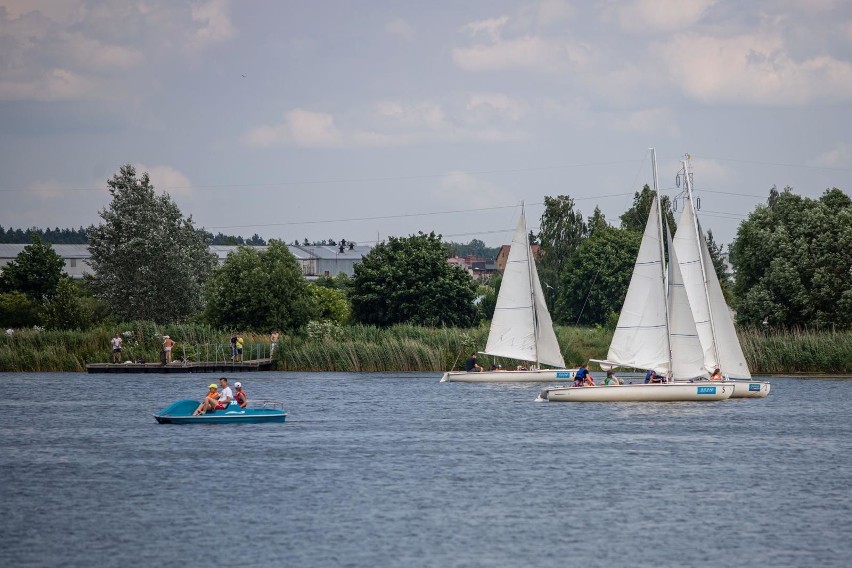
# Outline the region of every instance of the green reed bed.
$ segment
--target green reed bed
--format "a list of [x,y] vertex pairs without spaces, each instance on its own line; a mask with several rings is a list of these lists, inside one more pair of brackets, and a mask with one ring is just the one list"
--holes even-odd
[[738,332],[746,359],[753,373],[768,374],[799,373],[852,373],[852,331],[823,331],[797,330],[778,332],[768,332],[763,330],[747,329]]
[[[484,350],[488,333],[487,325],[472,329],[441,328],[401,325],[385,328],[356,325],[343,327],[324,323],[311,323],[305,333],[283,335],[274,359],[276,369],[285,371],[406,372],[436,372],[461,369],[471,352]],[[178,343],[173,351],[175,360],[200,361],[230,361],[230,332],[196,324],[160,326],[149,322],[134,322],[113,326],[103,326],[83,332],[19,330],[10,338],[0,337],[0,371],[83,371],[88,363],[112,362],[110,340],[117,331],[124,337],[122,360],[159,361],[163,335],[169,335]],[[754,374],[811,373],[852,373],[852,331],[805,331],[771,332],[750,329],[739,332],[746,358]],[[573,368],[590,358],[602,358],[606,355],[613,331],[597,327],[555,326],[567,367]],[[242,334],[245,341],[244,360],[267,357],[269,352],[268,336],[264,334]],[[479,363],[488,368],[493,363],[512,369],[518,361],[482,356]]]

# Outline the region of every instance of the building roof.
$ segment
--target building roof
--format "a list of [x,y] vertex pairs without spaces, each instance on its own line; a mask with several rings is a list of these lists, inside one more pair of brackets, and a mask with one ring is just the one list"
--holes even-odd
[[[68,259],[87,259],[91,257],[88,246],[83,244],[53,244],[51,246],[55,252],[63,258]],[[28,244],[0,243],[0,259],[14,259],[19,255]]]

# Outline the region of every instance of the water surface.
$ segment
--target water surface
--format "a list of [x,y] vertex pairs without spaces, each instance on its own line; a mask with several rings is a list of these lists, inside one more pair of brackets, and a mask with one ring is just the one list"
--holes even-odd
[[777,378],[769,399],[694,403],[557,404],[533,402],[541,385],[438,384],[438,375],[262,373],[239,375],[250,397],[286,400],[287,424],[182,426],[157,424],[151,414],[177,399],[201,397],[213,375],[64,375],[0,374],[8,403],[0,418],[0,530],[4,536],[0,564],[6,566],[200,566],[209,564],[320,566],[848,566],[852,552],[852,421],[849,417],[850,381]]

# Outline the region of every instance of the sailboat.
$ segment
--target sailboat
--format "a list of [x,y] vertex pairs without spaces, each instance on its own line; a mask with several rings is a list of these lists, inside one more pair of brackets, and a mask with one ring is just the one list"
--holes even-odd
[[689,380],[703,373],[703,352],[684,286],[675,248],[669,245],[670,260],[666,268],[664,243],[665,234],[661,204],[657,192],[656,157],[652,148],[652,164],[655,195],[618,322],[605,360],[593,360],[606,370],[618,367],[627,367],[654,371],[659,376],[668,378],[666,383],[634,384],[603,386],[567,386],[544,389],[538,399],[554,402],[663,401],[700,401],[723,400],[730,397],[734,386],[718,383],[694,383]]
[[674,239],[674,245],[683,277],[684,286],[703,351],[703,375],[707,376],[718,368],[723,374],[733,378],[725,381],[735,389],[732,398],[765,398],[771,389],[770,382],[751,380],[751,375],[735,330],[733,320],[722,292],[697,215],[687,156],[682,162],[681,174],[685,184],[686,201]]
[[[440,382],[540,382],[572,379],[577,371],[566,369],[546,304],[529,241],[523,206],[512,241],[485,349],[482,354],[528,362],[532,365],[528,370],[487,371],[479,372],[445,372]],[[550,365],[554,369],[541,369],[538,365]]]

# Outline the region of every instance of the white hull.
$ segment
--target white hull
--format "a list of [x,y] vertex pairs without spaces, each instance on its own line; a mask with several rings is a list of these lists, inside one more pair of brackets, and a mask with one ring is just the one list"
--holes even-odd
[[631,384],[615,386],[555,387],[543,390],[538,398],[552,402],[638,402],[651,401],[660,402],[683,401],[711,401],[724,400],[730,397],[734,390],[733,386],[722,382],[713,384],[687,383],[641,384]]
[[518,371],[496,371],[474,372],[447,372],[443,374],[440,382],[545,382],[563,381],[567,379],[573,379],[576,373],[576,369],[571,370],[567,369],[538,369],[540,370]]
[[726,384],[730,384],[735,388],[731,398],[766,398],[769,394],[771,390],[771,383],[763,381],[746,380],[733,380],[725,381]]

